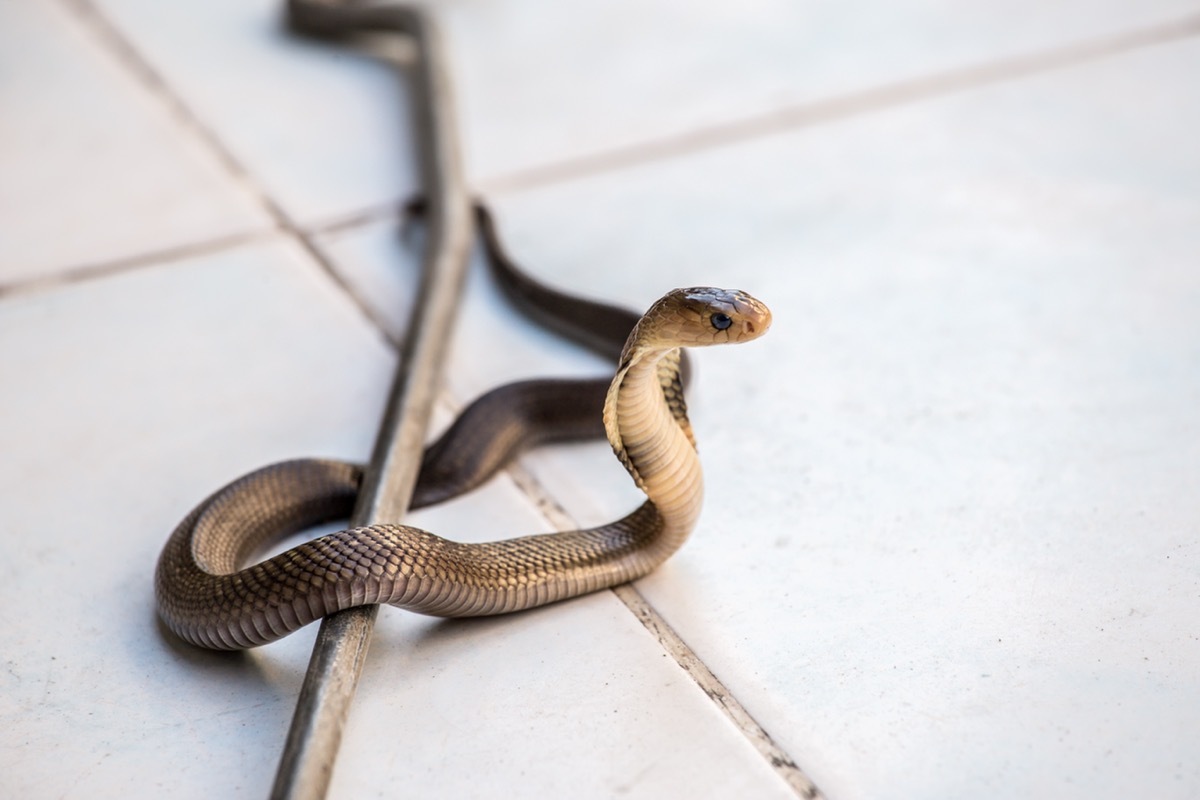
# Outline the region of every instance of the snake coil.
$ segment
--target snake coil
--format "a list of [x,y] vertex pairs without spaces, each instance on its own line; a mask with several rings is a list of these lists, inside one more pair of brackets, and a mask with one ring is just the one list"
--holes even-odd
[[478,208],[492,263],[502,285],[524,310],[601,349],[612,349],[613,329],[629,330],[612,381],[528,381],[495,390],[474,403],[426,453],[413,507],[451,497],[481,482],[529,443],[594,436],[600,424],[619,459],[648,500],[620,520],[599,527],[475,544],[457,543],[411,526],[382,524],[345,530],[319,537],[257,564],[242,566],[270,541],[316,524],[349,516],[362,478],[362,467],[340,461],[308,459],[275,464],[238,479],[207,498],[178,525],[161,554],[155,580],[159,615],[173,632],[192,644],[217,649],[247,648],[275,640],[323,616],[356,605],[385,603],[436,616],[480,616],[522,610],[627,582],[648,573],[680,547],[698,520],[703,494],[701,469],[684,401],[681,348],[748,341],[762,335],[770,325],[770,310],[745,292],[699,287],[670,291],[638,319],[621,310],[560,294],[521,274],[502,251],[486,211]]

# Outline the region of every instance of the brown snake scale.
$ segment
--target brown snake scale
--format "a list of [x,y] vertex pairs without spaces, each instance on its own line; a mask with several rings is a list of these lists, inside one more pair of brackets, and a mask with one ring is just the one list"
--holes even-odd
[[[159,614],[170,629],[192,644],[219,649],[247,648],[275,640],[327,614],[357,605],[385,603],[426,614],[449,617],[499,614],[530,608],[634,580],[652,570],[681,546],[698,519],[703,492],[700,464],[683,400],[679,348],[746,341],[760,336],[770,326],[770,311],[744,292],[706,288],[675,289],[654,304],[630,333],[605,399],[602,420],[615,453],[649,499],[622,519],[596,528],[473,544],[458,543],[407,525],[383,524],[326,534],[252,566],[242,566],[273,539],[318,523],[346,518],[352,510],[362,475],[361,467],[339,461],[307,459],[273,465],[247,475],[211,495],[181,522],[162,551],[155,580]],[[430,501],[418,492],[415,506]],[[436,486],[426,493],[436,500]]]

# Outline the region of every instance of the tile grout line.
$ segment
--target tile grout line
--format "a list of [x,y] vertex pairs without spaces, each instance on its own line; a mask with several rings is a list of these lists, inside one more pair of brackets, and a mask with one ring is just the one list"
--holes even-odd
[[824,798],[823,794],[813,781],[794,760],[753,717],[720,680],[636,588],[632,583],[612,588],[613,592],[659,642],[664,649],[750,742],[782,779],[799,797],[809,800]]
[[958,93],[976,88],[1058,70],[1136,50],[1200,36],[1200,15],[1195,13],[1163,23],[1076,42],[1066,45],[898,81],[893,83],[757,113],[727,121],[531,167],[480,181],[484,191],[513,193],[710,150],[750,140]]
[[307,225],[308,230],[314,235],[328,235],[367,226],[390,219],[403,218],[405,199],[398,199],[363,207]]
[[[759,753],[782,780],[803,800],[819,800],[825,796],[795,761],[753,717],[720,680],[632,584],[625,584],[611,589],[614,594],[658,642],[665,651],[708,697]],[[555,529],[562,531],[578,529],[579,525],[528,470],[519,465],[511,465],[505,471],[517,488]]]
[[191,257],[215,253],[256,242],[268,240],[278,235],[279,231],[275,228],[264,230],[235,233],[204,240],[144,252],[109,260],[74,265],[45,276],[32,277],[8,283],[0,283],[0,298],[38,292],[140,270],[162,264],[186,259]]
[[[1193,14],[1168,22],[1045,50],[927,75],[790,106],[773,109],[705,127],[568,158],[480,180],[480,193],[513,193],[708,150],[931,99],[989,85],[1045,73],[1149,47],[1200,36],[1200,14]],[[315,226],[315,232],[335,232],[383,219],[395,206],[394,202],[362,208]]]
[[[228,234],[178,245],[126,255],[103,261],[78,263],[60,268],[52,274],[22,279],[0,284],[0,297],[36,292],[152,267],[164,262],[178,261],[194,256],[217,253],[257,241],[265,241],[279,235],[291,238],[295,235],[291,230],[276,224],[269,229]],[[313,239],[354,230],[397,216],[397,202],[377,204],[306,226],[302,234]],[[389,336],[393,345],[399,347],[399,341]]]
[[[315,234],[304,231],[254,179],[250,172],[224,143],[171,88],[165,79],[100,10],[89,0],[60,0],[83,22],[147,90],[165,104],[168,111],[184,129],[196,136],[217,159],[233,180],[258,201],[274,222],[278,230],[296,242],[389,344],[395,346],[384,322],[336,269],[332,261],[315,242]],[[151,266],[144,257],[131,264],[129,259],[113,263],[107,275],[132,266]],[[62,275],[75,275],[78,280],[80,269],[72,268]],[[70,277],[55,283],[70,282]]]

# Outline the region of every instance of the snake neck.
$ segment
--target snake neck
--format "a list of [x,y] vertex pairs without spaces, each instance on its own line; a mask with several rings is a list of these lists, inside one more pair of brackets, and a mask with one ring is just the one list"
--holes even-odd
[[627,347],[627,353],[608,391],[603,414],[606,433],[615,453],[635,482],[657,509],[662,522],[661,543],[671,552],[681,544],[697,523],[703,499],[702,472],[684,402],[679,372],[680,350],[676,348],[636,350]]

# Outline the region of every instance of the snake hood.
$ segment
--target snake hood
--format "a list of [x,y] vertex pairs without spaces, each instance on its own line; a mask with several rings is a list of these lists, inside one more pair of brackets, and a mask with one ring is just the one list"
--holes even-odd
[[772,323],[769,308],[746,292],[708,287],[690,287],[670,291],[651,306],[634,327],[623,350],[621,362],[607,393],[603,414],[606,435],[619,461],[661,514],[663,541],[675,542],[672,552],[687,537],[697,520],[704,493],[695,440],[684,399],[680,368],[680,348],[747,342],[764,334]]

